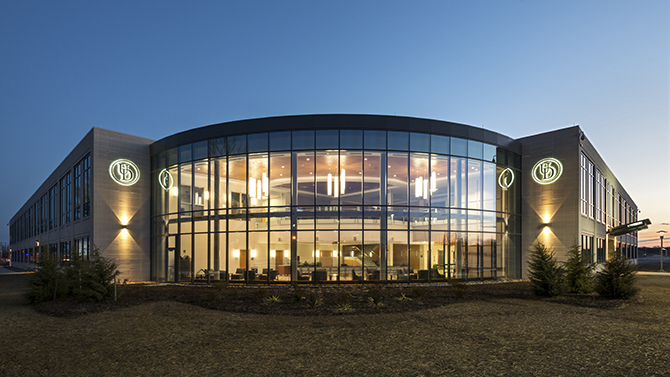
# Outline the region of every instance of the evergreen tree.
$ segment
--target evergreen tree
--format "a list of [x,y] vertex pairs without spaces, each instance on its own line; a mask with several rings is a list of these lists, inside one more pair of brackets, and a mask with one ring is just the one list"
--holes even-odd
[[627,299],[636,295],[639,290],[635,285],[636,277],[636,269],[634,264],[629,261],[617,250],[611,258],[604,263],[602,270],[596,273],[596,284],[595,289],[598,294],[604,297],[614,299]]
[[93,252],[89,261],[82,261],[79,273],[72,273],[71,276],[75,277],[80,276],[73,293],[81,300],[92,301],[102,301],[113,298],[114,288],[113,281],[115,276],[119,275],[116,263],[110,259],[101,256],[97,247]]
[[582,253],[578,245],[573,245],[568,251],[568,259],[564,266],[566,273],[566,288],[569,293],[589,293],[593,292],[593,285],[595,264],[591,263],[587,257]]
[[530,257],[528,263],[530,280],[532,288],[534,294],[547,297],[553,297],[561,295],[565,291],[564,276],[564,270],[555,259],[554,252],[548,248],[542,243],[538,241],[531,250]]
[[64,271],[59,264],[57,257],[51,253],[43,250],[38,256],[36,263],[36,271],[28,277],[29,284],[29,288],[25,295],[26,298],[29,303],[38,303],[65,296],[69,288],[68,280]]

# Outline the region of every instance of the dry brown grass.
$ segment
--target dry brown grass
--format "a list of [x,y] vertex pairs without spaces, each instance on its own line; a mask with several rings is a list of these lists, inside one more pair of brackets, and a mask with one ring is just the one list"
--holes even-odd
[[[251,289],[227,289],[217,296],[202,288],[144,288],[126,292],[126,302],[96,308],[81,306],[75,312],[44,304],[39,310],[62,315],[58,317],[41,313],[23,303],[21,292],[25,287],[25,276],[0,276],[0,323],[4,324],[0,376],[40,376],[197,375],[206,376],[251,375],[265,376],[290,375],[372,375],[376,376],[491,375],[623,376],[670,375],[670,276],[640,276],[641,296],[634,301],[603,301],[590,296],[567,296],[556,299],[538,299],[528,295],[521,282],[508,285],[469,286],[467,298],[458,298],[447,288],[430,288],[421,294],[412,287],[390,290],[381,308],[362,301],[370,293],[364,290],[352,291],[353,310],[337,310],[337,293],[330,288],[317,288],[325,303],[313,309],[304,302],[292,302],[290,292],[273,291],[283,302],[270,304]],[[413,300],[394,300],[401,292]]]

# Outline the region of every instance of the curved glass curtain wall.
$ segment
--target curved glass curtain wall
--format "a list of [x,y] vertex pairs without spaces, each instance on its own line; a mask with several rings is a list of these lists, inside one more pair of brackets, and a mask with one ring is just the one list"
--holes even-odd
[[211,139],[166,150],[152,157],[152,277],[159,281],[225,280],[254,283],[332,281],[349,282],[378,281],[404,282],[461,279],[515,278],[520,276],[520,156],[502,148],[475,141],[437,135],[393,131],[318,130],[263,133]]

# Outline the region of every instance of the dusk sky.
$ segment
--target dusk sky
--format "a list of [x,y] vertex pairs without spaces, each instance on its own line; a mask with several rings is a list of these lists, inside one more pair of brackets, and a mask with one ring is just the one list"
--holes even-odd
[[670,1],[657,1],[261,1],[5,1],[0,1],[0,154],[3,160],[0,190],[0,242],[9,242],[7,225],[14,214],[93,126],[156,139],[199,126],[241,119],[295,114],[346,113],[398,115],[445,120],[486,128],[516,138],[578,124],[640,208],[639,218],[650,218],[654,225],[640,233],[640,246],[657,246],[659,229],[669,230],[670,202]]

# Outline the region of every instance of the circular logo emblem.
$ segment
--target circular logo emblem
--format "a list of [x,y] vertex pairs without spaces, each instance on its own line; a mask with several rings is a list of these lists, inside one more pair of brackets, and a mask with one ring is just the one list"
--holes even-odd
[[129,186],[133,185],[138,182],[140,177],[140,173],[139,169],[136,164],[129,160],[123,159],[119,159],[112,162],[109,167],[109,173],[111,178],[117,183],[124,186]]
[[512,168],[506,168],[506,169],[502,171],[498,179],[499,186],[504,190],[506,191],[511,186],[514,181],[514,172],[510,169]]
[[546,158],[537,162],[534,166],[532,170],[532,176],[535,182],[545,185],[550,184],[554,182],[559,179],[561,175],[563,170],[563,166],[557,159],[553,158]]
[[160,173],[158,179],[161,186],[165,191],[169,191],[169,190],[173,185],[174,181],[172,175],[165,169],[163,169]]

